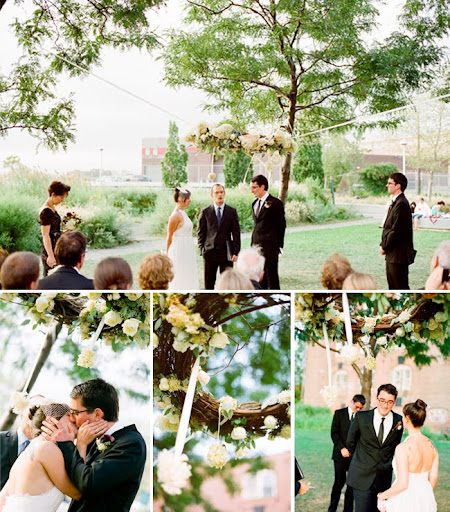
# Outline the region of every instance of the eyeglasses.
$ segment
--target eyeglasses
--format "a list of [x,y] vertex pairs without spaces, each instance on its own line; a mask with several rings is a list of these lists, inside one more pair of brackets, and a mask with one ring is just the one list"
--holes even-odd
[[84,412],[89,412],[89,410],[88,409],[82,410],[75,410],[71,409],[70,412],[72,415],[76,416]]
[[381,398],[377,398],[380,403],[383,404],[387,404],[389,406],[393,406],[395,402],[396,401],[390,400],[386,400]]

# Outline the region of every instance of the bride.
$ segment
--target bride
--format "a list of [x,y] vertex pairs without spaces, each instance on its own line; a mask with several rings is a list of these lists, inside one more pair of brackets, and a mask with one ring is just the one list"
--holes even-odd
[[430,439],[422,434],[420,429],[426,419],[426,403],[419,399],[414,403],[406,404],[403,409],[405,429],[409,432],[406,440],[397,446],[393,462],[393,466],[396,479],[391,487],[378,495],[378,509],[382,512],[436,512],[437,506],[432,489],[437,485],[439,457],[437,451]]
[[46,417],[52,417],[59,420],[75,433],[76,427],[70,422],[70,409],[67,404],[59,403],[47,403],[45,404],[31,406],[29,410],[29,416],[33,438],[28,448],[21,453],[12,467],[8,481],[0,493],[0,512],[55,512],[63,500],[65,494],[76,500],[82,496],[69,479],[65,470],[62,453],[56,444],[45,440],[41,435],[41,426]]
[[167,232],[167,254],[173,264],[174,278],[169,285],[169,289],[188,290],[194,290],[199,288],[197,266],[196,251],[192,234],[193,224],[184,210],[191,202],[190,198],[191,194],[187,189],[176,187],[174,193],[174,199],[176,206],[169,218]]

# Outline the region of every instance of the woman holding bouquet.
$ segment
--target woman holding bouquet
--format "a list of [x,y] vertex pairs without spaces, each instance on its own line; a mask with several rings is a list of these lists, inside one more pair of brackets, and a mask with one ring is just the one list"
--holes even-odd
[[41,226],[41,231],[43,240],[42,251],[42,260],[44,268],[44,277],[47,276],[49,269],[53,268],[56,264],[56,260],[54,254],[54,249],[57,241],[61,234],[61,218],[55,208],[55,206],[61,203],[67,196],[71,187],[59,181],[53,181],[48,188],[48,198],[42,206],[39,212],[38,221]]

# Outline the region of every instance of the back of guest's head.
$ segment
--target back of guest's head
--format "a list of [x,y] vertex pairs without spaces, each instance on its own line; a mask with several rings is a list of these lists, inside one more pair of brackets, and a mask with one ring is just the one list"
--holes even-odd
[[269,187],[268,180],[264,175],[257,175],[253,177],[252,177],[250,181],[257,184],[259,186],[264,186],[264,187],[267,192]]
[[16,252],[8,255],[0,269],[0,281],[3,289],[7,290],[18,289],[31,289],[36,287],[39,276],[39,257],[33,253],[29,252]]
[[326,260],[322,269],[321,283],[326,289],[333,290],[341,290],[345,279],[353,270],[349,261],[349,260],[338,253],[335,253]]
[[174,190],[174,201],[177,202],[180,200],[185,200],[191,197],[191,192],[188,190],[184,188],[176,187]]
[[9,255],[8,251],[7,251],[1,247],[0,248],[0,270],[1,268],[1,267],[8,256]]
[[249,278],[238,271],[230,268],[221,273],[215,284],[215,290],[250,290],[255,289]]
[[54,402],[50,403],[47,403],[31,405],[28,411],[28,415],[30,427],[30,433],[33,438],[38,436],[41,432],[42,423],[45,419],[50,417],[59,420],[64,416],[70,412],[70,408],[67,404]]
[[[405,175],[399,172],[394,173],[390,174],[389,178],[393,180],[395,184],[399,184],[402,192],[407,188],[408,181]],[[421,198],[421,201],[423,201],[423,198]]]
[[264,270],[265,259],[260,250],[256,247],[252,247],[240,251],[238,257],[235,269],[251,280],[258,282],[260,281]]
[[420,427],[424,424],[426,417],[426,412],[427,404],[423,401],[421,399],[417,399],[414,403],[410,403],[406,404],[403,408],[403,414],[409,418],[412,423],[414,427]]
[[450,240],[445,240],[440,243],[435,252],[434,256],[437,260],[438,265],[445,269],[450,269]]
[[53,194],[57,196],[63,196],[68,195],[68,194],[71,189],[71,187],[59,181],[53,181],[49,186],[47,190],[48,190],[48,195],[50,196]]
[[375,279],[369,274],[362,273],[356,272],[351,272],[345,279],[342,286],[342,290],[373,290],[377,289]]
[[442,201],[438,201],[437,204],[438,205],[445,206],[445,202],[441,200]]
[[174,277],[172,262],[168,256],[161,254],[152,254],[145,257],[141,263],[138,270],[138,275],[139,287],[144,290],[163,290],[168,288],[169,283]]
[[381,391],[385,391],[385,392],[394,396],[395,397],[397,397],[398,393],[397,388],[393,385],[389,383],[390,384],[384,384],[380,386],[379,387],[377,391],[377,398],[381,392]]
[[364,406],[366,402],[365,396],[361,394],[355,394],[352,399],[353,402],[356,403],[360,403]]
[[61,235],[56,244],[55,249],[55,257],[58,263],[65,266],[74,267],[80,262],[82,257],[86,253],[87,238],[81,231],[67,231]]
[[125,290],[131,288],[133,279],[131,267],[124,259],[117,257],[108,257],[97,264],[94,274],[94,287],[98,290]]
[[73,399],[81,399],[82,404],[89,412],[93,412],[97,408],[101,409],[104,414],[103,418],[107,421],[114,422],[118,421],[119,411],[119,401],[116,389],[110,384],[100,378],[97,378],[83,382],[75,386],[69,395]]

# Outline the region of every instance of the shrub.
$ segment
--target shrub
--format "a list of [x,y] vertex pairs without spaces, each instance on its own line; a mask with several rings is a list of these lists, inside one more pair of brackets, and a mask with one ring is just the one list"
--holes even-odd
[[324,177],[324,173],[322,159],[322,147],[320,143],[314,144],[300,144],[294,158],[292,169],[292,178],[297,182],[302,182],[309,177],[314,178],[323,184]]
[[113,191],[112,190],[110,195],[113,206],[122,210],[130,212],[131,214],[138,215],[147,214],[153,212],[155,208],[158,195],[158,193],[152,190],[122,189],[117,189]]
[[398,171],[396,165],[391,163],[380,163],[382,164],[373,165],[365,168],[360,171],[360,179],[366,190],[370,193],[376,195],[382,195],[386,194],[386,185],[389,175]]
[[236,186],[243,181],[245,175],[248,170],[248,175],[252,177],[253,169],[253,165],[251,157],[242,151],[237,151],[235,152],[226,152],[224,158],[224,166],[223,170],[225,177],[225,183],[226,187],[232,187]]
[[111,248],[119,245],[123,245],[129,241],[126,235],[123,233],[117,213],[113,208],[103,208],[94,210],[88,217],[83,219],[80,229],[88,238],[88,244],[92,249],[103,248]]
[[12,195],[8,193],[0,197],[0,246],[9,252],[22,251],[30,251],[39,254],[41,249],[42,242],[40,228],[37,219],[39,206],[36,202],[30,201],[30,198],[22,195]]

